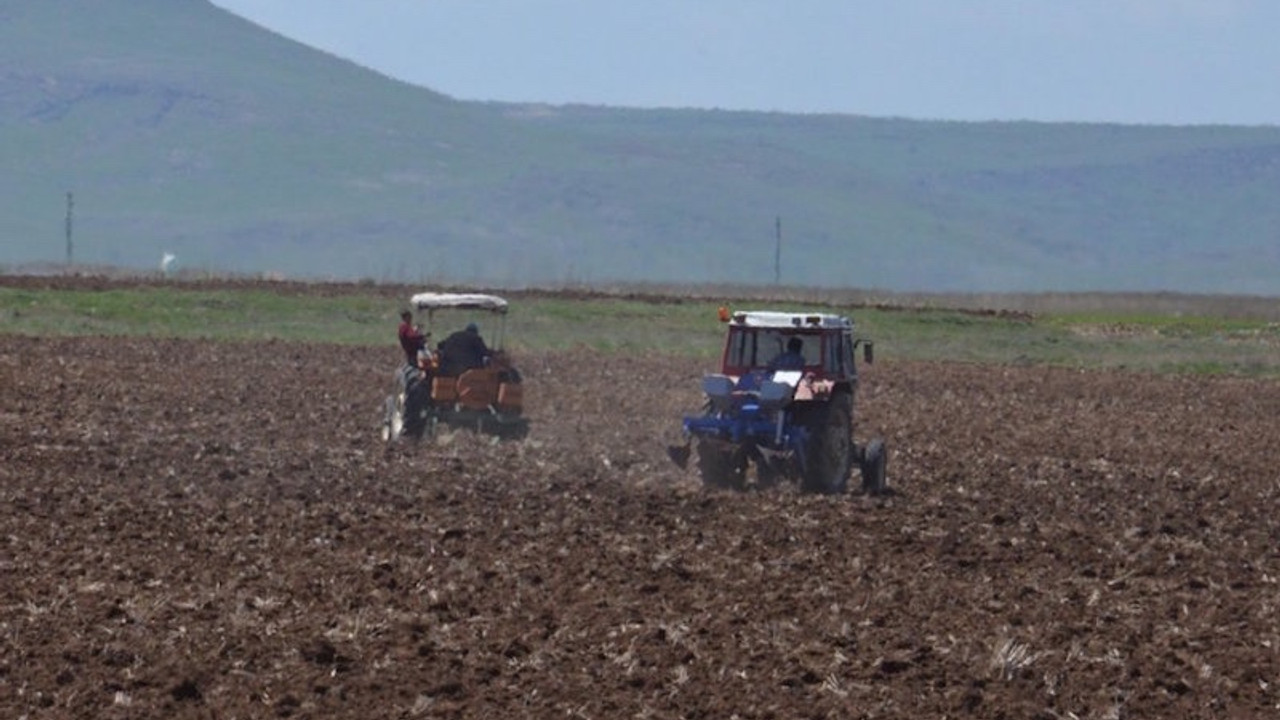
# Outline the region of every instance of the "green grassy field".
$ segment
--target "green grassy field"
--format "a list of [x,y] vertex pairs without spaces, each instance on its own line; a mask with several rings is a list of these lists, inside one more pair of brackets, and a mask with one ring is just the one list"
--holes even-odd
[[[900,309],[835,304],[822,310],[853,315],[863,335],[874,340],[878,359],[1129,368],[1143,371],[1280,376],[1280,324],[1268,318],[1214,317],[1214,302],[1205,301],[1205,314],[1188,314],[1185,302],[1176,313],[1148,310],[1129,297],[1118,312],[1106,311],[1096,300],[1087,312],[1064,303],[1062,312],[992,313],[919,307]],[[258,290],[221,290],[158,285],[87,290],[0,287],[0,332],[52,336],[117,335],[243,340],[281,340],[325,343],[393,346],[399,303],[382,287],[355,288],[328,296]],[[723,331],[715,316],[720,302],[705,298],[675,301],[533,293],[515,295],[506,320],[446,313],[435,317],[436,338],[471,319],[477,320],[491,342],[502,333],[506,346],[515,351],[588,347],[608,351],[673,353],[715,358]],[[743,300],[729,303],[734,308],[802,309],[814,306],[792,301]]]

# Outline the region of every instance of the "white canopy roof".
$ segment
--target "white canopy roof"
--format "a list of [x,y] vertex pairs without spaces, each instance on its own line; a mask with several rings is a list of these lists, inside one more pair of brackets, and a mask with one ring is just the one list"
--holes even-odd
[[440,293],[427,292],[413,295],[410,302],[419,310],[433,310],[445,308],[471,310],[480,310],[503,314],[508,311],[508,302],[504,299],[493,295],[475,294]]
[[742,311],[732,313],[732,324],[743,326],[769,328],[853,328],[853,323],[849,318],[832,314],[817,313],[764,311]]

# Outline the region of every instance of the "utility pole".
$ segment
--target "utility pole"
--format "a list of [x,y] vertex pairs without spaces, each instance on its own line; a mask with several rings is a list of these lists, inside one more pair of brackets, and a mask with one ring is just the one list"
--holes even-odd
[[774,285],[780,285],[781,260],[782,231],[781,229],[781,219],[779,214],[775,221],[775,232],[776,238],[774,264]]
[[69,191],[66,194],[67,203],[66,210],[65,230],[66,246],[66,263],[69,269],[72,264],[73,260],[73,246],[72,239],[73,217],[73,208],[74,204],[73,193]]

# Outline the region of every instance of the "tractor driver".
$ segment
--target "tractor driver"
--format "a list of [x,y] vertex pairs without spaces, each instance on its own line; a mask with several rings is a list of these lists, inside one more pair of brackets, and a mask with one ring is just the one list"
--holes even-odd
[[801,370],[807,365],[803,352],[803,340],[797,336],[793,336],[787,342],[786,351],[775,357],[769,364],[769,370]]
[[416,367],[418,363],[418,353],[425,348],[425,338],[419,327],[412,323],[412,313],[406,309],[401,312],[401,321],[398,331],[399,342],[405,354],[406,363]]
[[452,333],[439,345],[441,360],[440,374],[444,376],[457,376],[469,369],[483,367],[488,360],[491,353],[479,333],[478,327],[473,321],[463,330]]

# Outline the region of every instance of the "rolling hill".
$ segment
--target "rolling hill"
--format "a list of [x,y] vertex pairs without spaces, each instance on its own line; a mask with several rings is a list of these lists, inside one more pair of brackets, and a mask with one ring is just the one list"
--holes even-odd
[[399,82],[276,35],[201,0],[43,0],[0,5],[0,149],[7,171],[0,176],[0,265],[65,261],[67,194],[73,194],[73,262],[152,268],[170,251],[184,268],[293,276],[520,285],[604,281],[772,283],[774,279],[775,218],[783,218],[781,279],[785,284],[941,291],[1108,290],[1280,294],[1280,127],[1181,127],[1026,123],[965,123],[845,116],[467,103]]

